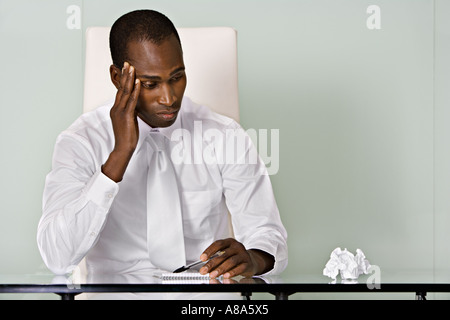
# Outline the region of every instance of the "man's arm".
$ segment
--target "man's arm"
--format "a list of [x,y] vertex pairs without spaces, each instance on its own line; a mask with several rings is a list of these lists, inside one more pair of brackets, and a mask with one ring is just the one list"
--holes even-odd
[[[245,144],[245,148],[240,147],[234,162],[224,163],[221,168],[224,192],[228,209],[231,214],[234,234],[236,240],[232,239],[219,240],[210,245],[200,257],[204,261],[218,251],[224,251],[225,253],[211,260],[201,269],[201,273],[210,273],[211,278],[222,274],[226,279],[237,275],[250,276],[264,274],[268,272],[277,273],[281,272],[287,266],[287,236],[286,231],[281,221],[271,184],[265,165],[259,157],[252,160],[251,155],[256,155],[257,152],[250,138],[236,122],[227,129],[227,139],[240,141]],[[234,146],[233,141],[227,141],[225,145]],[[219,158],[224,156],[220,154]]]
[[137,144],[139,136],[136,107],[137,102],[140,90],[140,83],[138,79],[135,80],[135,71],[134,67],[125,62],[121,74],[119,82],[117,83],[118,89],[116,96],[115,102],[110,112],[115,138],[115,145],[113,150],[107,160],[102,167],[102,172],[116,183],[121,181]]
[[44,260],[49,269],[57,274],[63,274],[68,272],[77,265],[96,242],[105,222],[114,198],[118,191],[117,182],[121,181],[138,141],[138,130],[135,109],[140,87],[139,81],[135,81],[134,68],[126,64],[122,70],[115,102],[110,112],[114,133],[115,141],[114,148],[107,160],[103,165],[97,157],[93,146],[76,135],[64,134],[59,137],[55,147],[52,171],[47,175],[43,198],[43,214],[39,222],[37,238],[39,249]]
[[45,263],[50,270],[57,274],[69,273],[83,258],[96,242],[106,220],[108,213],[119,188],[117,184],[100,172],[101,160],[97,158],[94,149],[77,136],[68,132],[59,136],[55,146],[52,169],[46,178],[43,196],[43,212],[37,230],[37,241],[40,252]]

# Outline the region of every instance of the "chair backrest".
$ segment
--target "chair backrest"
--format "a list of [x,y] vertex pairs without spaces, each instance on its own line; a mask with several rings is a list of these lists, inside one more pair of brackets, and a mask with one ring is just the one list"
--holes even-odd
[[[195,102],[209,107],[215,111],[239,121],[238,83],[237,66],[237,35],[234,29],[227,27],[210,27],[206,28],[177,28],[181,39],[188,82],[185,94]],[[109,74],[109,68],[112,63],[109,48],[109,27],[89,27],[86,32],[86,48],[84,94],[83,112],[89,111],[114,98],[116,90],[111,82]]]

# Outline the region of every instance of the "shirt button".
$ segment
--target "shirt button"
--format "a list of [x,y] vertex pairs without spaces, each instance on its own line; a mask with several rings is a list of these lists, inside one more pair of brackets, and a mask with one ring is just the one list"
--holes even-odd
[[110,193],[106,195],[108,196],[107,197],[111,199],[113,196],[114,195]]
[[96,232],[92,232],[89,234],[93,237],[96,236]]

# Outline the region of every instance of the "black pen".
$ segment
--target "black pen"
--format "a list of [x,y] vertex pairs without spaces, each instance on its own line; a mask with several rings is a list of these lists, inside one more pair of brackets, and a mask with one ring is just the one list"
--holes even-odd
[[179,273],[187,270],[193,267],[202,263],[206,263],[206,262],[223,254],[225,252],[223,251],[219,251],[213,255],[206,261],[199,260],[186,266],[183,266],[179,268],[172,272],[175,273]]

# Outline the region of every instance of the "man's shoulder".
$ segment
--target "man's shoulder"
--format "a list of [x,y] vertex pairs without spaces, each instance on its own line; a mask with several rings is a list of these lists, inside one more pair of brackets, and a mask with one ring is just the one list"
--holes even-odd
[[112,130],[112,125],[110,119],[109,113],[112,105],[108,103],[97,108],[91,111],[85,113],[81,115],[65,130],[60,134],[61,137],[65,136],[76,137],[89,140],[94,139],[96,140],[102,137],[107,138],[111,134]]
[[85,113],[79,116],[65,131],[66,132],[77,133],[81,133],[85,131],[96,130],[104,130],[106,125],[109,125],[110,120],[109,116],[109,112],[111,107],[110,105],[103,105],[91,111]]

